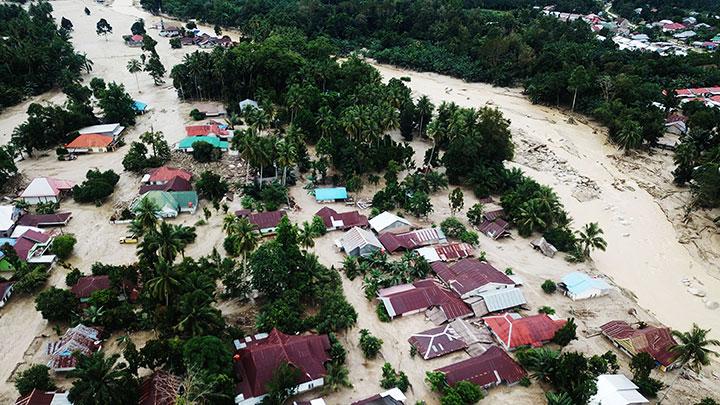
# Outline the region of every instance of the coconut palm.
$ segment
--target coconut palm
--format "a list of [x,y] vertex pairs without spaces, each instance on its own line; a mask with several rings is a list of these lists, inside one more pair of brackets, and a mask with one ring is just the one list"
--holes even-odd
[[571,397],[567,393],[563,392],[556,393],[552,392],[546,392],[547,405],[573,405],[573,401]]
[[313,239],[317,236],[315,231],[312,227],[311,224],[305,221],[302,227],[298,229],[298,241],[306,250],[314,246],[315,243]]
[[330,136],[337,128],[337,120],[334,113],[332,111],[328,106],[322,106],[318,111],[318,115],[316,121],[316,123],[320,130],[321,134],[321,139],[326,136]]
[[539,201],[532,198],[521,205],[518,210],[518,216],[516,220],[516,224],[519,232],[522,236],[529,236],[536,230],[541,230],[546,228],[548,224],[545,221],[542,208]]
[[228,236],[231,238],[235,247],[235,252],[240,253],[242,256],[243,263],[246,263],[247,254],[251,252],[257,247],[258,241],[258,235],[255,231],[255,227],[251,224],[247,218],[242,217],[238,217],[235,215],[227,215],[224,219],[223,228]]
[[336,392],[345,387],[351,388],[352,385],[349,379],[349,370],[343,364],[339,364],[332,362],[327,365],[327,370],[324,387],[325,392]]
[[138,87],[138,92],[140,92],[139,83],[137,76],[138,72],[142,71],[142,67],[140,62],[136,59],[131,59],[128,63],[127,65],[127,69],[130,73],[134,75],[136,81],[137,89]]
[[169,305],[169,296],[176,292],[180,284],[179,275],[175,268],[168,262],[161,258],[155,266],[155,276],[147,282],[148,291],[152,297],[158,300],[164,299],[166,307]]
[[89,323],[94,325],[98,324],[105,314],[105,310],[104,310],[103,306],[98,307],[93,305],[83,310],[83,318]]
[[258,148],[257,150],[258,138],[257,131],[251,128],[248,128],[232,138],[232,145],[233,149],[237,150],[241,158],[245,161],[246,167],[246,182],[249,181],[251,163],[257,160]]
[[518,360],[525,368],[531,372],[530,377],[539,381],[549,382],[556,371],[560,352],[546,348],[539,348],[537,349],[530,349],[518,352],[517,356]]
[[183,296],[178,307],[179,316],[180,322],[176,325],[175,329],[185,335],[189,336],[208,335],[220,330],[225,326],[221,316],[220,311],[213,307],[211,297],[202,291],[194,291]]
[[143,235],[148,232],[156,230],[158,220],[157,213],[160,209],[153,200],[145,197],[140,200],[135,210],[135,217],[131,225],[131,231],[134,236],[138,237]]
[[583,254],[586,258],[590,258],[591,250],[597,249],[605,251],[608,243],[602,238],[603,230],[598,225],[597,223],[589,223],[584,226],[582,231],[578,231],[578,241],[582,249]]
[[184,253],[184,248],[190,243],[194,241],[196,237],[195,228],[182,225],[173,225],[163,221],[160,225],[157,230],[146,234],[142,244],[146,247],[156,251],[159,256],[172,264],[178,253]]
[[419,133],[421,137],[425,135],[427,123],[431,119],[434,109],[434,105],[432,104],[427,96],[424,95],[418,99],[416,108],[416,112],[418,117],[417,119],[419,126]]
[[286,184],[287,172],[288,167],[295,165],[296,150],[295,145],[286,138],[281,138],[276,142],[276,147],[278,163],[283,169],[282,185],[285,186]]
[[702,329],[697,324],[693,324],[692,329],[688,332],[671,331],[673,335],[680,342],[670,350],[678,355],[678,360],[681,364],[686,365],[692,370],[699,373],[703,366],[710,365],[710,356],[718,357],[719,353],[708,348],[710,346],[720,346],[720,340],[712,339],[708,339],[709,329]]
[[137,392],[138,384],[124,364],[116,365],[119,353],[106,358],[103,351],[98,351],[88,356],[81,354],[76,354],[78,360],[76,368],[69,373],[69,377],[76,378],[70,391],[68,399],[74,404],[81,405],[103,404],[112,405],[119,405],[137,403]]

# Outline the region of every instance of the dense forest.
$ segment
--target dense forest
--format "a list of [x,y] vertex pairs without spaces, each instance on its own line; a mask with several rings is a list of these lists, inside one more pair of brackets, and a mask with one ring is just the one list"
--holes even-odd
[[46,2],[38,2],[30,5],[27,11],[20,6],[4,4],[0,5],[0,36],[7,39],[0,40],[0,58],[3,62],[0,66],[0,109],[16,104],[26,96],[39,94],[52,88],[57,85],[65,85],[78,80],[80,73],[91,69],[91,63],[84,55],[76,53],[71,45],[69,31],[63,28],[58,28],[51,14],[52,6]]

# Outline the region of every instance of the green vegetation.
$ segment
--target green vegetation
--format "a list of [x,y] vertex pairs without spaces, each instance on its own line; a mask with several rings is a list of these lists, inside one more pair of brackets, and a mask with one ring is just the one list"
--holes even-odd
[[64,234],[58,236],[54,238],[52,242],[51,249],[52,253],[56,255],[60,260],[64,260],[68,259],[71,255],[74,247],[77,241],[73,234]]
[[484,394],[480,386],[468,381],[460,381],[452,386],[448,384],[444,373],[436,371],[430,371],[426,373],[425,381],[430,386],[431,390],[441,395],[440,402],[443,405],[462,405],[475,404],[484,398]]
[[366,329],[361,329],[360,334],[359,345],[365,357],[369,359],[374,359],[380,351],[383,343],[382,339],[380,339],[370,334],[370,332]]
[[411,385],[407,376],[404,372],[397,373],[390,363],[385,362],[382,368],[382,377],[380,382],[380,386],[385,389],[396,388],[405,393]]
[[652,370],[656,365],[655,359],[650,355],[648,353],[642,352],[633,357],[630,363],[630,368],[633,373],[633,377],[632,381],[637,385],[641,394],[650,397],[655,397],[659,390],[663,389],[664,384],[660,381],[649,376]]
[[[168,144],[164,137],[163,133],[159,131],[148,131],[140,135],[140,142],[132,142],[129,150],[122,161],[124,169],[137,173],[142,173],[145,169],[159,167],[163,165],[170,160],[171,152]],[[149,151],[153,152],[148,155]]]
[[574,321],[574,318],[570,318],[560,329],[558,329],[551,341],[561,346],[566,346],[573,340],[577,339],[576,331],[577,327]]
[[[363,275],[363,289],[368,300],[373,300],[377,295],[378,290],[400,284],[409,283],[419,279],[425,278],[432,270],[428,262],[415,251],[409,251],[404,253],[400,260],[393,261],[389,261],[387,254],[380,252],[375,252],[368,258],[360,258],[356,267],[351,266],[345,270],[348,277],[352,276]],[[350,263],[353,259],[348,259],[345,263]]]
[[99,206],[114,192],[115,186],[121,177],[113,171],[109,170],[101,173],[98,169],[90,170],[86,174],[86,180],[81,184],[73,187],[73,197],[77,202],[84,203],[94,203]]
[[52,391],[56,389],[56,387],[49,374],[49,368],[45,365],[35,364],[27,369],[19,373],[15,379],[15,386],[18,391],[20,396],[28,395],[33,389],[37,389],[40,391]]
[[219,174],[214,173],[210,171],[204,171],[196,183],[196,188],[200,196],[208,199],[214,202],[219,202],[225,195],[228,191],[228,185]]
[[541,286],[541,287],[545,293],[550,294],[554,293],[557,289],[557,287],[555,283],[551,280],[545,280]]

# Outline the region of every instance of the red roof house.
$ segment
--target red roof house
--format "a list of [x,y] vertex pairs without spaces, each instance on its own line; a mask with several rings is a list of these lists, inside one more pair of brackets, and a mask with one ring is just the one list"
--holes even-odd
[[192,173],[188,171],[181,169],[164,166],[159,168],[153,169],[149,171],[147,178],[143,178],[143,182],[151,184],[163,184],[172,180],[176,177],[180,177],[186,181],[190,181],[192,177]]
[[508,230],[510,226],[508,222],[507,222],[502,219],[498,218],[492,221],[488,220],[484,220],[478,227],[478,229],[481,233],[494,240],[504,237],[511,236]]
[[416,348],[421,357],[426,360],[444,355],[467,348],[467,344],[451,325],[440,326],[420,333],[413,334],[408,340],[411,345]]
[[440,261],[432,263],[431,266],[440,279],[446,283],[449,287],[463,298],[469,297],[485,291],[514,286],[515,282],[506,275],[487,263],[471,258],[467,258],[459,261],[452,266]]
[[268,335],[257,335],[253,338],[246,338],[245,342],[235,344],[239,351],[233,356],[234,368],[237,382],[235,403],[241,404],[250,399],[256,400],[264,396],[267,392],[267,384],[271,379],[275,371],[281,364],[286,363],[300,371],[298,380],[297,393],[303,392],[323,385],[323,378],[326,374],[325,363],[331,359],[328,353],[330,349],[330,343],[327,335],[287,335],[274,328]]
[[[113,286],[108,275],[93,275],[89,276],[84,276],[80,277],[76,284],[69,290],[74,294],[82,301],[87,301],[95,291],[113,288]],[[132,299],[137,296],[138,293],[133,283],[124,281],[123,286],[129,293]]]
[[518,314],[512,313],[499,314],[501,315],[483,317],[483,321],[490,329],[497,339],[506,350],[513,350],[519,347],[525,346],[540,347],[545,343],[551,340],[555,334],[567,321],[554,319],[546,314],[539,314],[526,317],[522,317]]
[[665,327],[660,327],[648,326],[642,329],[636,329],[624,321],[613,320],[605,324],[600,327],[602,333],[616,345],[629,355],[634,356],[639,353],[645,352],[651,355],[661,367],[663,371],[674,368],[678,355],[672,352],[671,348],[677,344],[673,337],[669,328]]
[[68,329],[64,335],[58,341],[49,343],[47,348],[47,352],[50,356],[50,360],[47,365],[56,372],[70,371],[74,369],[77,363],[77,359],[73,354],[79,352],[85,355],[89,355],[101,349],[100,330],[79,324],[73,328]]
[[70,404],[67,392],[57,391],[42,391],[34,388],[31,393],[16,400],[15,405],[56,405]]
[[686,28],[686,26],[680,23],[671,23],[663,25],[663,31],[674,31],[684,29]]
[[66,212],[67,213],[43,214],[26,214],[21,217],[20,218],[17,223],[18,225],[34,227],[47,227],[62,226],[66,225],[72,217],[72,213]]
[[[25,261],[33,261],[33,259],[42,257],[49,246],[52,239],[50,235],[32,230],[28,230],[16,239],[15,245],[13,247],[17,254],[19,259]],[[54,256],[51,257],[54,261]]]
[[235,212],[237,216],[247,218],[250,223],[254,225],[262,235],[274,233],[282,218],[287,215],[285,211],[269,211],[256,213],[252,213],[247,210],[240,210]]
[[81,134],[65,146],[68,151],[72,153],[101,152],[107,152],[108,150],[114,142],[114,138],[111,136],[107,136],[99,134]]
[[502,383],[512,385],[518,382],[527,375],[523,368],[503,350],[496,346],[491,346],[481,355],[452,364],[435,370],[444,373],[448,384],[452,386],[461,381],[468,381],[478,385],[484,388],[500,385]]
[[140,387],[140,395],[138,405],[175,405],[179,393],[181,382],[180,378],[164,371],[159,370],[147,377],[142,383]]
[[209,125],[201,125],[185,126],[187,137],[200,136],[216,135],[219,137],[227,137],[229,134],[229,130],[221,128],[218,124],[213,124]]
[[379,299],[384,305],[387,311],[388,315],[392,318],[414,314],[432,308],[436,308],[440,310],[444,317],[443,321],[466,317],[473,314],[471,308],[453,292],[439,285],[435,280],[429,279],[417,281],[411,284],[404,284],[382,289],[378,293]]
[[323,219],[327,230],[346,230],[355,227],[365,228],[369,226],[368,218],[357,211],[353,211],[340,213],[329,207],[325,206],[315,213],[315,215]]
[[192,191],[192,186],[190,182],[184,178],[180,176],[175,176],[170,180],[162,184],[143,184],[140,189],[139,194],[145,194],[146,192],[156,190],[169,192],[172,191]]
[[378,238],[388,252],[394,252],[400,250],[410,250],[421,247],[441,243],[446,243],[447,239],[440,228],[426,228],[403,233],[395,234],[388,232],[381,234]]

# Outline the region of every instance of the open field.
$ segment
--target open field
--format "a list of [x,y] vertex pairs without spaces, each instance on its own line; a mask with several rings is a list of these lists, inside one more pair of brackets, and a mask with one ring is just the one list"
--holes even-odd
[[[517,90],[467,82],[435,74],[412,72],[375,64],[385,79],[407,76],[415,97],[427,94],[435,104],[450,100],[462,106],[496,105],[510,121],[517,148],[514,164],[542,183],[553,186],[578,227],[588,222],[599,222],[608,243],[608,252],[594,252],[594,262],[578,265],[569,264],[560,257],[549,259],[530,249],[529,240],[513,234],[513,238],[495,242],[481,235],[479,249],[498,270],[510,267],[526,281],[523,290],[533,314],[543,304],[555,308],[559,316],[568,317],[575,311],[586,314],[576,317],[580,338],[569,347],[588,354],[600,354],[612,348],[601,336],[587,337],[583,334],[612,319],[632,319],[627,310],[636,309],[638,318],[651,323],[659,322],[684,331],[695,322],[720,337],[720,312],[707,309],[702,299],[689,294],[681,280],[687,277],[707,292],[707,299],[720,301],[720,281],[713,276],[719,262],[713,262],[720,243],[714,229],[703,229],[704,218],[694,218],[696,233],[683,230],[682,205],[687,193],[668,184],[670,158],[663,153],[652,156],[624,156],[606,141],[605,130],[590,123],[568,124],[568,116],[557,110],[532,104]],[[75,24],[74,46],[94,61],[94,70],[86,79],[97,76],[124,84],[132,96],[149,104],[151,111],[124,135],[127,145],[148,129],[161,130],[170,144],[183,138],[190,105],[179,101],[171,83],[155,87],[147,74],[139,73],[139,87],[125,67],[129,59],[138,57],[141,49],[125,47],[121,39],[136,18],[143,17],[148,27],[160,20],[135,7],[130,0],[119,0],[106,7],[89,1],[62,0],[52,2],[57,20],[63,15]],[[468,357],[462,352],[429,361],[409,357],[408,336],[432,326],[421,314],[383,324],[376,317],[374,304],[365,300],[359,279],[351,281],[343,277],[345,293],[359,313],[358,325],[340,338],[349,350],[348,365],[354,387],[325,397],[328,404],[346,404],[379,391],[381,364],[386,361],[407,373],[413,386],[408,395],[410,399],[438,403],[423,383],[424,372]],[[137,193],[140,177],[124,172],[111,200],[101,207],[64,201],[61,209],[74,212],[72,222],[62,231],[73,233],[79,238],[70,264],[86,272],[95,261],[117,264],[134,261],[135,247],[118,244],[117,239],[124,236],[124,226],[107,222],[114,205],[129,202]],[[0,313],[0,403],[9,403],[17,396],[10,380],[15,369],[42,360],[43,343],[56,334],[35,309],[32,298],[14,297]],[[89,168],[122,172],[122,159],[128,148],[124,147],[113,153],[81,156],[76,161],[58,162],[53,151],[18,163],[25,178],[46,175],[80,182]],[[557,294],[548,297],[539,287],[544,279],[556,279],[575,269],[608,276],[620,289],[607,297],[575,303]],[[689,403],[694,399],[717,394],[718,380],[712,376],[717,365],[711,366],[700,381],[680,379],[665,403]],[[206,225],[197,228],[198,239],[185,253],[191,257],[209,253],[214,246],[222,252],[221,214],[215,212]],[[500,387],[490,390],[489,403],[535,404],[543,402],[541,388],[535,383],[530,388]],[[63,94],[49,93],[0,113],[0,143],[8,142],[13,128],[24,120],[27,104],[41,100],[61,103]],[[366,328],[385,341],[380,359],[366,362],[357,346],[358,330]],[[320,207],[303,189],[301,180],[290,192],[301,209],[288,214],[293,222],[309,220]],[[332,242],[340,233],[331,233],[317,240],[314,250],[324,265],[339,267],[342,257]],[[148,32],[158,40],[157,50],[168,71],[195,47],[174,50],[153,31]],[[425,224],[438,223],[450,214],[446,192],[433,195],[434,211]],[[95,35],[95,22],[102,16],[115,28],[107,40]],[[244,309],[231,301],[220,306],[232,324]],[[67,269],[55,265],[49,284],[62,287]],[[415,140],[412,144],[419,164],[429,143]],[[201,218],[201,210],[195,216],[181,215],[174,221],[192,225]],[[372,198],[374,187],[366,187],[355,198]],[[465,208],[474,203],[471,191],[465,190]],[[138,342],[149,339],[149,332],[132,337]],[[628,358],[618,354],[625,373]],[[82,12],[85,5],[93,12],[89,18]],[[657,375],[669,382],[675,375]],[[229,210],[238,208],[237,198]],[[115,341],[108,341],[111,352]]]

